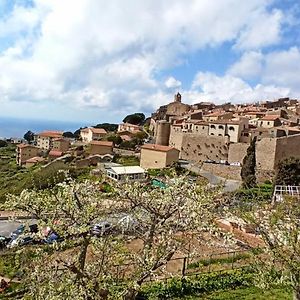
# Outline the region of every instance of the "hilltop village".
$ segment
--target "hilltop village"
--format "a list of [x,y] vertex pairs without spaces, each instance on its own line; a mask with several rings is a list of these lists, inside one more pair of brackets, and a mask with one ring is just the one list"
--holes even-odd
[[[255,138],[256,144],[256,175],[259,183],[271,179],[278,164],[281,160],[291,157],[300,158],[300,101],[287,98],[251,104],[243,104],[235,105],[228,103],[217,105],[210,102],[202,102],[191,105],[183,103],[181,94],[177,93],[169,104],[161,106],[142,124],[136,124],[124,123],[120,124],[115,132],[109,132],[102,128],[87,127],[80,130],[80,134],[77,139],[65,137],[62,132],[48,130],[34,135],[34,139],[31,144],[25,143],[18,144],[16,159],[19,166],[30,167],[37,164],[44,164],[63,163],[71,157],[76,159],[72,162],[77,166],[94,166],[100,163],[112,162],[115,154],[122,156],[133,156],[140,160],[140,166],[136,165],[132,170],[126,169],[123,173],[130,173],[132,178],[137,178],[148,169],[161,169],[169,166],[179,161],[187,161],[196,165],[207,171],[227,179],[240,180],[241,166],[251,141]],[[120,179],[124,175],[121,170],[114,169],[123,165],[111,164],[107,174],[114,179]],[[134,144],[130,143],[138,137],[140,142]],[[119,148],[120,142],[127,146]]]

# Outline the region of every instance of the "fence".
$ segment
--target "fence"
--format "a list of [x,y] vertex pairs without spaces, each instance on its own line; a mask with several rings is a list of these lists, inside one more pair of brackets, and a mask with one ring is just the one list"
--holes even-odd
[[[146,282],[160,280],[164,280],[176,276],[180,276],[184,277],[194,275],[213,272],[218,272],[237,269],[250,265],[251,253],[246,250],[241,250],[237,251],[230,251],[218,253],[214,253],[203,255],[197,255],[180,257],[171,259],[165,266],[159,268],[144,281]],[[118,280],[123,280],[134,271],[136,264],[125,264],[123,265],[116,265],[115,270]]]

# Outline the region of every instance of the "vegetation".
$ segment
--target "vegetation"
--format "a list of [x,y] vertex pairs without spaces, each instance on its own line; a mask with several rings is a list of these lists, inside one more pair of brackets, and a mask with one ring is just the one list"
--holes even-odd
[[115,144],[113,145],[119,145],[123,142],[121,137],[119,135],[115,134],[112,134],[108,135],[106,139],[109,141],[111,141]]
[[247,153],[243,160],[241,172],[241,176],[243,183],[243,187],[248,188],[255,187],[256,185],[255,166],[256,168],[256,156],[255,152],[256,138],[255,138],[251,141],[250,145],[247,150]]
[[25,189],[44,189],[49,188],[58,183],[64,181],[65,177],[65,174],[60,172],[61,169],[69,170],[69,174],[74,178],[77,178],[88,173],[89,169],[83,168],[78,169],[67,165],[58,165],[46,168],[41,168],[38,166],[28,169],[17,166],[15,158],[16,153],[15,151],[16,147],[10,144],[4,148],[0,148],[0,174],[1,172],[0,181],[0,203],[6,202],[7,195],[11,194],[18,195]]
[[279,163],[275,179],[275,184],[280,185],[300,185],[300,159],[293,158],[289,158],[284,160]]
[[27,131],[24,135],[24,139],[29,143],[31,143],[34,139],[34,134],[33,132],[29,130],[30,131]]
[[251,257],[251,254],[249,253],[237,253],[237,254],[225,257],[214,257],[206,259],[202,259],[196,262],[195,262],[188,264],[187,268],[189,269],[193,269],[198,268],[202,266],[208,266],[214,264],[227,264],[234,263],[241,260],[247,259]]
[[[37,217],[41,228],[48,225],[63,238],[63,242],[53,245],[51,252],[45,250],[44,245],[38,245],[29,249],[33,252],[25,267],[22,281],[28,290],[24,291],[25,297],[37,299],[105,299],[109,296],[113,299],[123,298],[134,300],[143,283],[151,276],[158,276],[164,271],[164,267],[176,252],[185,248],[187,241],[185,237],[188,232],[192,231],[198,234],[200,241],[202,235],[216,230],[212,226],[214,217],[215,207],[214,198],[217,192],[190,185],[182,177],[168,182],[166,189],[145,189],[139,183],[118,185],[113,186],[114,190],[114,197],[107,199],[107,193],[102,193],[97,183],[86,181],[79,183],[67,177],[65,183],[61,183],[48,190],[41,190],[23,191],[20,196],[11,196],[9,201],[2,207],[11,210],[23,210]],[[90,230],[90,226],[99,220],[106,220],[121,213],[131,217],[134,225],[115,225],[114,230],[111,234],[105,234],[95,237]],[[76,237],[76,247],[71,247],[66,251],[66,246],[71,244]]]
[[238,211],[246,211],[254,209],[257,206],[261,206],[271,202],[273,191],[273,185],[270,183],[264,183],[266,184],[261,184],[251,188],[241,188],[234,192],[228,193],[225,197],[227,200],[228,206]]
[[283,199],[280,203],[269,203],[260,207],[256,207],[250,212],[240,215],[248,224],[253,224],[263,240],[265,245],[262,249],[265,253],[261,259],[257,256],[257,263],[259,284],[267,285],[284,282],[292,288],[295,299],[300,299],[300,240],[299,223],[300,209],[297,197],[288,197]]
[[63,137],[70,138],[74,138],[74,134],[72,132],[68,131],[63,133]]
[[118,163],[124,166],[136,166],[140,164],[139,158],[136,156],[123,156],[115,155],[113,161],[113,162]]
[[127,115],[123,120],[124,123],[128,123],[136,125],[142,125],[145,120],[145,115],[142,113],[136,113],[128,115]]
[[248,300],[289,300],[292,298],[292,294],[290,290],[284,287],[276,287],[269,289],[262,289],[255,287],[245,287],[241,288],[233,289],[217,291],[212,293],[196,296],[185,297],[184,299],[187,300],[233,300],[239,299]]
[[196,276],[190,276],[186,278],[176,278],[176,277],[164,282],[153,283],[145,287],[142,294],[151,299],[173,299],[177,297],[192,295],[206,294],[210,292],[221,290],[229,289],[233,289],[239,287],[245,287],[253,285],[254,278],[254,274],[251,270],[245,269],[241,269],[239,270],[235,270],[212,273],[200,274]]
[[115,132],[118,128],[118,124],[106,123],[101,123],[96,125],[93,127],[98,128],[102,128],[106,130],[108,132]]
[[5,147],[9,144],[4,140],[0,140],[0,148]]

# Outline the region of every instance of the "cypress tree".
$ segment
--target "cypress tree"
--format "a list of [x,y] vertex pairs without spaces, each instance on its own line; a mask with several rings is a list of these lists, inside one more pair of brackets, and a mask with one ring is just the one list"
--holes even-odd
[[248,188],[250,188],[256,186],[256,177],[255,173],[256,161],[256,156],[255,152],[256,144],[256,138],[255,138],[251,141],[250,145],[247,150],[247,153],[243,160],[241,172],[241,175],[243,183],[243,187]]

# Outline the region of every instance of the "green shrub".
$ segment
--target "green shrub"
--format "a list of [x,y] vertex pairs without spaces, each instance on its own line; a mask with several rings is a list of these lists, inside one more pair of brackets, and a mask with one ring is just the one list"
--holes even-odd
[[238,269],[240,270],[226,271],[215,273],[208,273],[190,277],[182,278],[175,277],[165,282],[158,282],[149,284],[143,287],[142,295],[149,299],[171,299],[175,297],[179,297],[183,296],[200,294],[220,290],[229,289],[233,289],[237,287],[247,286],[251,286],[253,284],[254,274],[250,269]]
[[187,268],[190,269],[194,269],[203,266],[208,266],[214,264],[227,264],[236,262],[240,260],[246,259],[250,257],[250,254],[248,253],[238,253],[236,254],[231,256],[225,257],[213,257],[209,259],[202,259],[196,262],[195,262],[188,264]]

